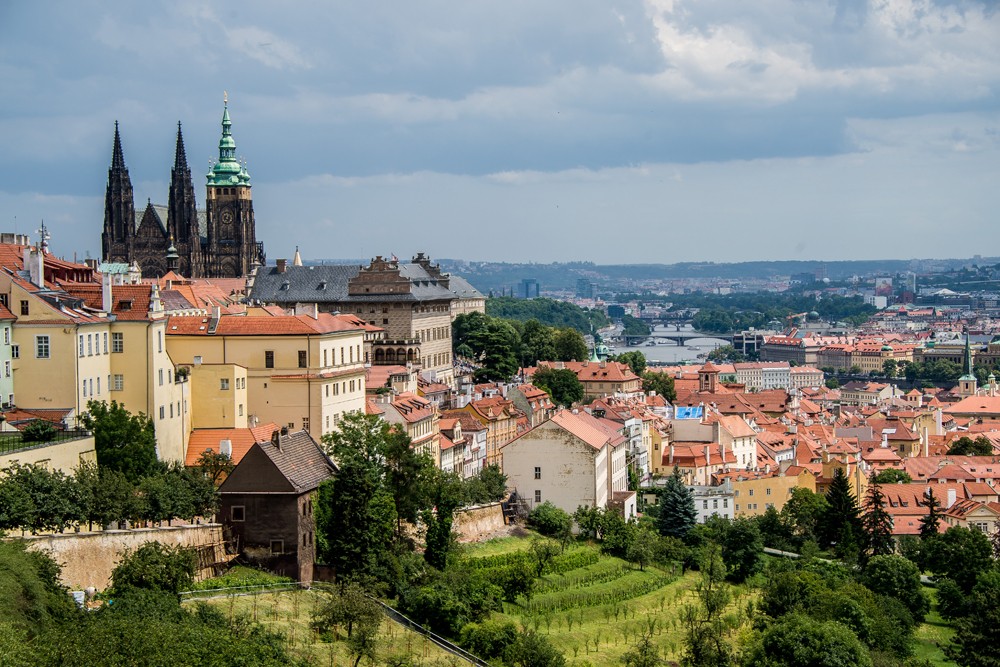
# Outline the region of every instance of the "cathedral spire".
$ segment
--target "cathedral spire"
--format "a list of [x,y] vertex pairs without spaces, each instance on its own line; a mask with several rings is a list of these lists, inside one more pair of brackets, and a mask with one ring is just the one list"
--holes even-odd
[[965,335],[965,344],[963,362],[963,376],[973,376],[973,369],[971,349],[970,336],[968,328],[966,326]]
[[174,170],[187,170],[188,167],[182,133],[181,122],[178,120],[177,129],[177,135],[175,153],[175,157]]
[[231,132],[232,123],[228,111],[228,95],[224,93],[224,111],[222,121],[222,135],[219,142],[219,155],[218,160],[207,176],[209,186],[250,186],[250,177],[245,167],[240,164],[236,156],[236,145]]
[[125,170],[125,166],[119,130],[119,124],[116,119],[115,126],[113,153],[111,168],[113,170]]

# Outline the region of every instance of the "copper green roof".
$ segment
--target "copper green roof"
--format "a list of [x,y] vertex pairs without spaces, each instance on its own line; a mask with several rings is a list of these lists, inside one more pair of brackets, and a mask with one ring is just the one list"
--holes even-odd
[[219,159],[207,176],[208,185],[217,187],[228,186],[250,186],[250,177],[245,167],[240,164],[236,157],[236,145],[231,133],[231,122],[228,111],[228,103],[224,103],[224,112],[222,120],[222,134],[219,144]]

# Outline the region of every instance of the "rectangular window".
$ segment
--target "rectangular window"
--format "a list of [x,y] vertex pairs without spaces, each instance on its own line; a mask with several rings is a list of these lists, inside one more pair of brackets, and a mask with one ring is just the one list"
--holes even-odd
[[230,386],[230,382],[228,378],[221,378],[220,381],[220,390],[229,390]]
[[534,495],[534,502],[537,503],[541,503],[542,501],[542,494],[541,490],[535,490]]
[[754,489],[752,488],[750,489],[749,490],[749,496],[754,496]]
[[307,351],[301,349],[298,353],[298,368],[307,368]]
[[174,406],[172,402],[170,405],[169,403],[169,414],[170,418],[173,418],[174,414]]
[[88,333],[87,338],[87,352],[88,356],[93,356],[93,346],[92,335]]
[[270,550],[272,554],[284,554],[283,544],[283,540],[270,540]]
[[50,339],[48,335],[35,335],[36,353],[36,358],[42,359],[46,359],[50,358]]
[[3,335],[4,341],[3,339],[4,344],[10,344],[10,328],[5,326],[4,331],[4,337]]
[[231,521],[236,522],[245,522],[245,506],[241,505],[234,505],[231,509]]
[[107,332],[103,332],[103,354],[108,354],[108,336]]
[[83,378],[82,383],[82,391],[83,397],[87,397],[88,396],[87,391],[87,380]]
[[303,417],[302,420],[302,430],[307,431],[309,430],[310,425],[310,421],[309,417]]
[[723,506],[724,508],[728,508],[728,500],[729,499],[725,498],[723,500]]
[[29,302],[26,300],[20,300],[20,315],[25,316],[29,315]]
[[19,345],[15,344],[12,344],[11,349],[11,355],[12,359],[19,359]]
[[238,416],[243,416],[243,411],[244,409],[243,404],[239,404],[238,407]]
[[97,395],[101,395],[101,378],[97,376]]
[[769,487],[767,488],[766,489],[766,495],[771,495],[771,488]]
[[11,362],[9,361],[5,361],[4,364],[4,376],[6,377],[10,377],[11,375]]
[[158,382],[160,386],[163,386],[164,382],[164,370],[162,369],[158,369]]
[[113,377],[112,391],[122,391],[124,383],[124,378],[122,374],[115,374]]
[[718,501],[717,499],[713,499],[713,509],[718,509]]
[[159,416],[160,420],[165,419],[165,407],[160,405],[159,410]]
[[112,332],[112,353],[122,353],[124,349],[124,340],[123,333],[119,332]]
[[158,340],[158,352],[162,353],[163,351],[163,334],[162,330],[157,332]]
[[537,466],[535,467],[534,468],[534,479],[539,480],[537,479],[541,479],[541,467]]
[[703,500],[703,509],[708,509],[708,500],[706,499],[707,500]]
[[84,335],[80,333],[79,338],[79,349],[78,356],[83,358],[84,354]]
[[268,350],[265,353],[265,368],[274,368],[274,351]]

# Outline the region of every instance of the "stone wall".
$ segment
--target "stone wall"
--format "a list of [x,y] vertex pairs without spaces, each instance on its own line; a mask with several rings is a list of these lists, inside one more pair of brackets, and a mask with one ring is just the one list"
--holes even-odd
[[199,567],[196,578],[200,579],[215,575],[214,566],[227,560],[223,543],[223,533],[221,524],[204,525],[60,534],[24,537],[31,549],[48,552],[62,566],[61,581],[72,590],[83,590],[91,586],[101,590],[107,588],[112,571],[126,551],[133,550],[148,542],[156,541],[166,545],[194,548],[198,551]]
[[93,436],[89,436],[70,440],[64,440],[15,451],[0,455],[0,469],[19,463],[24,465],[31,464],[41,465],[50,470],[60,470],[70,475],[83,462],[91,462],[96,463],[95,442]]
[[487,505],[472,507],[456,512],[453,525],[453,529],[460,542],[472,542],[487,538],[505,526],[501,503],[497,502]]

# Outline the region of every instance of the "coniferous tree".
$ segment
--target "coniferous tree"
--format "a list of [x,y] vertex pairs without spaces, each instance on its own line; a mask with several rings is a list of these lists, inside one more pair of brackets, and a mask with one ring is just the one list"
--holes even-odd
[[920,537],[925,540],[939,533],[939,526],[941,519],[940,502],[934,495],[933,488],[929,488],[925,499],[920,501],[920,505],[928,508],[928,514],[920,518]]
[[826,497],[828,505],[820,522],[820,536],[824,546],[835,546],[839,557],[855,556],[862,530],[860,518],[860,511],[856,497],[852,491],[847,477],[842,469],[836,469]]
[[892,554],[896,548],[892,537],[893,525],[893,519],[884,507],[885,497],[873,471],[871,476],[865,502],[865,510],[861,520],[863,533],[863,546],[862,555],[866,559],[876,556]]
[[683,539],[691,528],[696,522],[697,516],[692,492],[684,483],[678,467],[676,465],[659,496],[659,507],[657,519],[657,528],[661,535]]

